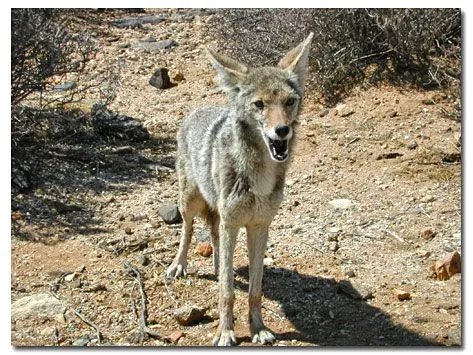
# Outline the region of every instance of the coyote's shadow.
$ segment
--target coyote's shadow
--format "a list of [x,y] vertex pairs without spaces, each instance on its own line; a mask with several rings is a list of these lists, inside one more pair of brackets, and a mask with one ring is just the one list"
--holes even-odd
[[[394,324],[389,315],[356,296],[358,292],[345,280],[342,288],[336,280],[305,275],[283,268],[265,269],[263,285],[263,293],[266,298],[275,300],[280,304],[279,308],[271,311],[278,313],[289,320],[294,326],[296,332],[276,333],[277,340],[298,340],[324,346],[438,346],[443,344],[428,339],[401,326]],[[236,274],[248,280],[248,271],[247,267],[236,269]],[[243,290],[248,291],[248,285],[236,279],[235,286]]]

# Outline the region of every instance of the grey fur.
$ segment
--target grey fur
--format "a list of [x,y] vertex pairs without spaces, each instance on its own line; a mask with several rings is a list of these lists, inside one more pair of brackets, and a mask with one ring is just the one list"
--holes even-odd
[[250,69],[234,60],[208,49],[208,54],[212,64],[218,73],[221,86],[228,94],[230,103],[226,106],[217,106],[198,109],[183,120],[178,136],[177,169],[180,192],[180,207],[183,218],[183,229],[178,254],[167,271],[167,276],[173,278],[185,275],[187,264],[187,253],[191,239],[193,218],[201,215],[211,227],[215,271],[219,276],[219,298],[220,322],[214,345],[232,345],[236,343],[233,331],[233,256],[237,233],[240,228],[247,228],[250,279],[249,294],[249,315],[251,335],[253,342],[272,343],[275,337],[264,325],[261,316],[261,286],[263,270],[263,260],[268,234],[269,225],[276,214],[283,197],[284,182],[295,135],[295,124],[300,111],[312,33],[306,40],[287,54],[276,67],[266,67]]

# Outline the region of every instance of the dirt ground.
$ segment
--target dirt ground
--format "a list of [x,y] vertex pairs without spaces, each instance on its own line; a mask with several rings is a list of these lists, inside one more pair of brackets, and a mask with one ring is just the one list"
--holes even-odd
[[[111,109],[141,121],[151,134],[150,140],[140,143],[123,140],[108,140],[96,134],[85,115],[70,116],[64,125],[78,124],[74,133],[57,137],[46,144],[32,142],[15,150],[31,167],[32,187],[24,192],[12,191],[11,290],[12,304],[25,296],[48,294],[66,302],[60,314],[11,316],[11,343],[15,346],[119,345],[124,346],[209,346],[218,323],[217,303],[218,285],[212,270],[211,258],[197,255],[192,246],[189,256],[191,275],[166,285],[163,273],[177,252],[180,225],[166,225],[157,213],[161,205],[177,202],[178,188],[174,165],[176,146],[175,136],[182,117],[197,107],[226,102],[213,80],[214,74],[201,49],[215,43],[203,31],[211,14],[202,11],[148,10],[147,15],[163,15],[165,21],[136,28],[116,28],[109,23],[118,18],[140,16],[108,11],[97,16],[93,24],[102,49],[88,70],[99,74],[110,61],[120,63],[120,79]],[[388,85],[356,90],[336,107],[322,107],[309,91],[298,128],[296,149],[286,183],[285,198],[271,227],[265,262],[263,312],[266,325],[276,333],[275,346],[459,346],[462,341],[462,280],[459,272],[447,280],[437,280],[430,266],[455,251],[461,254],[461,118],[452,114],[458,103],[441,91],[420,91]],[[250,346],[247,313],[248,275],[245,236],[241,231],[235,257],[235,328],[239,346]],[[141,294],[135,275],[125,268],[126,261],[139,270],[147,300],[146,323],[156,336],[140,336]],[[193,304],[207,310],[195,325],[179,325],[174,316],[176,308]],[[168,50],[150,51],[132,46],[148,37],[174,40],[178,45]],[[165,90],[156,89],[147,82],[157,68],[166,67],[175,86]],[[205,228],[198,221],[193,246],[209,238]],[[86,106],[97,100],[99,92],[90,94]],[[407,299],[399,300],[396,291],[405,291]],[[433,236],[421,232],[431,228]]]

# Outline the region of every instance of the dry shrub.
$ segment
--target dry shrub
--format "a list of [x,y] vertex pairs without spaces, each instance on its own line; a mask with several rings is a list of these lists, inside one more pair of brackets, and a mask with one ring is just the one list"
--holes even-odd
[[388,81],[397,85],[413,85],[424,89],[439,88],[450,90],[458,98],[460,94],[461,60],[461,9],[223,9],[214,16],[207,27],[210,34],[216,38],[219,46],[225,52],[251,65],[273,65],[281,55],[304,38],[311,31],[315,32],[311,55],[312,75],[308,85],[314,90],[318,91],[328,103],[336,103],[356,85],[365,84],[371,85],[384,81]]

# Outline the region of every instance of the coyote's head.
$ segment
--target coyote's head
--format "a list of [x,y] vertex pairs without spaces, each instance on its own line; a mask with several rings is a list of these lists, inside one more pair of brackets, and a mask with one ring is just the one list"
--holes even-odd
[[251,127],[256,128],[261,132],[261,136],[267,147],[271,159],[277,162],[285,162],[289,155],[290,141],[294,134],[294,126],[301,107],[301,101],[303,97],[305,77],[307,72],[309,54],[313,33],[311,33],[304,41],[287,53],[276,67],[263,67],[252,69],[228,57],[209,49],[207,51],[213,66],[218,72],[221,86],[227,91],[241,118],[247,122]]

